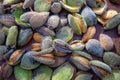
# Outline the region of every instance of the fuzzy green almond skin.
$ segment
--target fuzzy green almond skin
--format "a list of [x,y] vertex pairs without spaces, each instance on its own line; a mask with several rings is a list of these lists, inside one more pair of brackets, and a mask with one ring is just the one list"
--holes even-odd
[[21,30],[23,29],[21,29],[19,34],[18,37],[18,46],[21,47],[25,45],[30,41],[28,40],[31,40],[33,33],[34,32],[30,29]]
[[22,69],[31,70],[37,68],[40,64],[41,63],[34,61],[36,60],[33,60],[31,56],[36,52],[32,51],[29,51],[27,52],[23,55],[23,56],[21,60],[20,67],[24,68]]
[[73,33],[71,28],[67,26],[66,26],[62,28],[56,33],[55,37],[56,35],[56,38],[64,40],[65,42],[69,42],[73,37]]
[[116,27],[120,24],[120,13],[119,13],[113,17],[108,21],[107,22],[104,26],[105,26],[104,29],[107,30],[108,30],[112,29]]
[[105,52],[103,58],[104,62],[110,66],[111,66],[112,69],[120,69],[120,56],[113,52]]
[[31,79],[36,80],[50,80],[51,79],[52,71],[53,73],[52,69],[45,65],[42,65],[33,71],[33,78]]
[[9,28],[5,26],[2,28],[3,33],[4,31],[5,36],[9,35],[8,34]]
[[76,76],[75,80],[92,80],[93,75],[89,73],[80,73]]
[[16,47],[16,43],[18,34],[18,31],[17,26],[11,26],[13,27],[9,28],[8,34],[6,42],[6,46],[10,46],[11,48],[15,48]]
[[118,68],[117,70],[113,70],[112,73],[102,78],[104,79],[101,80],[119,80],[120,78],[119,74],[120,76],[120,70]]
[[91,62],[90,60],[90,65],[96,66],[101,68],[109,72],[111,72],[111,67],[105,63],[97,60],[92,60]]
[[18,65],[14,67],[14,73],[16,80],[32,80],[32,71],[30,70],[26,70],[22,68]]
[[50,10],[51,2],[51,0],[49,3],[49,0],[35,0],[34,5],[34,10],[37,12],[48,12]]
[[72,64],[66,63],[62,65],[55,70],[54,71],[52,76],[52,80],[62,80],[60,79],[65,80],[71,80],[75,71],[75,68],[71,65]]
[[85,0],[65,0],[65,4],[69,5],[70,6],[74,6],[72,7],[77,6],[82,7],[83,3],[84,5]]
[[75,21],[73,16],[70,14],[68,16],[68,21],[70,25],[73,29],[74,31],[77,35],[81,35],[82,33],[81,28],[80,30],[79,24]]
[[86,66],[83,62],[82,63],[80,59],[79,61],[80,57],[78,56],[71,56],[70,60],[79,70],[88,71],[90,68],[90,66]]

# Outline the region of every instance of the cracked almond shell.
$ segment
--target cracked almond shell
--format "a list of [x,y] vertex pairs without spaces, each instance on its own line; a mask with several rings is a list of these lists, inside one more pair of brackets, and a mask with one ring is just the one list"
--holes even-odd
[[84,43],[83,43],[79,40],[75,40],[70,43],[70,44],[73,50],[78,51],[80,51],[84,49],[85,45]]
[[8,64],[11,65],[15,65],[19,63],[22,57],[22,55],[26,52],[23,50],[19,50],[21,49],[17,50],[12,53],[7,61]]
[[100,78],[102,78],[108,74],[112,72],[111,69],[111,67],[105,63],[97,60],[94,60],[90,61],[90,66],[94,73]]
[[92,60],[92,57],[88,54],[84,52],[79,51],[75,51],[74,53],[73,51],[72,57],[71,55],[70,61],[80,70],[86,71],[90,69],[90,65],[89,61]]
[[80,35],[83,33],[85,33],[87,30],[87,25],[83,17],[79,14],[75,13],[75,14],[70,15],[72,14],[68,14],[68,21],[69,25],[73,28],[75,34]]
[[95,5],[97,6],[92,8],[94,12],[98,15],[101,15],[107,10],[108,6],[107,0],[99,0],[101,1],[96,1],[97,4]]
[[39,55],[33,55],[32,57],[35,61],[48,65],[52,65],[56,62],[55,61],[53,54],[47,53],[49,54]]

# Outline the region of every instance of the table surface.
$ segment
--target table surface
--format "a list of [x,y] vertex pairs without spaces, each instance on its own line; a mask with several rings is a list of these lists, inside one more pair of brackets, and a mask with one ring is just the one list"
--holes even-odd
[[[111,30],[105,31],[103,32],[102,29],[103,31],[103,27],[99,22],[96,26],[97,31],[94,37],[95,39],[99,39],[98,38],[101,32],[102,33],[104,33],[108,35],[114,40],[115,40],[115,39],[120,37],[117,33],[117,28]],[[116,5],[109,2],[109,0],[106,1],[108,1],[108,5],[109,9],[114,9],[118,11],[119,13],[120,11],[120,5]],[[10,78],[4,80],[15,80],[15,78],[13,74]],[[28,46],[32,43],[30,43],[25,47],[23,48],[26,49],[28,50],[29,49]],[[99,80],[101,79],[97,79],[95,75],[93,80]],[[3,63],[5,62],[0,62],[0,65]],[[94,59],[96,59],[95,57]],[[97,57],[97,59],[98,59],[98,58]]]

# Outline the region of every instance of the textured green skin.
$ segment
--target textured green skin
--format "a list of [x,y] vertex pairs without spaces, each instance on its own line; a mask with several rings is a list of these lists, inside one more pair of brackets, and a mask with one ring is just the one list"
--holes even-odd
[[77,76],[76,76],[75,80],[92,80],[93,75],[89,73],[82,73],[84,74],[81,73]]
[[34,70],[33,73],[33,80],[50,80],[51,79],[52,71],[53,73],[52,69],[45,65],[41,65],[41,66]]
[[88,71],[90,68],[90,66],[87,66],[79,60],[79,56],[71,56],[70,60],[79,70]]
[[16,80],[32,80],[32,71],[30,70],[26,70],[22,68],[18,65],[14,67],[14,73]]
[[82,7],[82,6],[85,1],[86,0],[64,0],[65,4],[66,4],[70,6],[77,6]]
[[9,29],[7,38],[6,42],[6,46],[10,46],[11,48],[15,48],[16,46],[17,39],[18,33],[18,31],[17,26],[13,26]]
[[31,56],[35,53],[34,51],[30,51],[26,53],[25,52],[25,56],[24,54],[21,60],[20,66],[24,69],[30,70],[33,69],[37,68],[40,64],[40,63],[33,60]]
[[23,30],[21,28],[18,38],[18,46],[21,46],[19,47],[26,45],[28,41],[29,38],[31,37],[32,39],[31,35],[32,37],[33,31],[31,29],[27,29]]
[[67,63],[64,64],[59,67],[54,71],[52,76],[52,80],[62,80],[60,79],[65,80],[71,80],[73,76],[75,69],[71,64]]
[[68,21],[71,27],[73,28],[75,34],[76,32],[77,35],[81,35],[81,34],[86,32],[87,28],[87,25],[84,19],[80,14],[76,14],[79,19],[81,19],[82,28],[83,26],[85,28],[84,32],[83,29],[82,31],[78,22],[78,21],[75,20],[73,15],[69,14],[68,17]]
[[81,14],[84,18],[87,24],[87,26],[92,26],[96,24],[97,24],[97,19],[96,14],[91,10],[92,9],[86,6],[82,11]]
[[78,23],[76,22],[71,14],[69,14],[68,17],[68,21],[71,27],[73,28],[75,34],[76,33],[77,35],[81,35],[82,33],[81,29],[80,28]]
[[105,30],[109,30],[114,28],[118,26],[120,23],[120,13],[118,14],[113,17],[106,23],[104,28]]
[[72,29],[67,26],[66,26],[62,28],[56,33],[55,37],[56,35],[56,38],[63,40],[67,42],[68,42],[73,38],[73,34]]
[[110,68],[116,69],[120,69],[120,56],[113,52],[105,52],[103,58],[104,62],[110,66],[112,67]]
[[119,73],[120,75],[120,70],[113,70],[112,73],[104,77],[102,80],[119,80],[120,78]]
[[106,64],[100,61],[96,60],[92,60],[91,62],[90,60],[90,64],[101,68],[109,72],[111,72],[111,70],[110,66],[109,66]]
[[34,10],[37,12],[48,12],[50,9],[51,3],[48,3],[48,0],[35,0],[34,5]]

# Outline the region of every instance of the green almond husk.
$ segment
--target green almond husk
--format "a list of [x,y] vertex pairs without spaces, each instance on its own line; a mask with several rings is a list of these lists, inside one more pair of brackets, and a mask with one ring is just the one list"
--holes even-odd
[[32,55],[36,52],[32,51],[28,51],[30,52],[25,53],[22,58],[21,61],[20,65],[23,69],[30,70],[37,68],[40,64],[40,63],[35,61],[35,60],[32,59]]
[[89,73],[80,71],[81,72],[78,72],[76,77],[75,80],[92,80],[93,75]]
[[55,35],[57,39],[60,39],[66,41],[64,42],[69,42],[73,37],[73,33],[72,29],[67,26],[66,26],[62,28],[55,34],[57,35]]
[[51,79],[52,71],[53,73],[52,69],[45,65],[42,65],[33,71],[33,78],[31,79],[36,80],[50,80]]
[[81,28],[80,30],[79,24],[75,21],[73,16],[70,14],[68,16],[68,21],[71,27],[73,27],[74,32],[79,35],[83,34],[82,33]]
[[22,68],[18,65],[14,67],[14,73],[16,80],[32,80],[32,71],[30,70],[26,70]]
[[48,12],[50,9],[51,4],[51,0],[35,0],[34,5],[34,10],[37,12]]
[[81,13],[81,14],[84,18],[86,22],[87,26],[93,26],[97,24],[97,19],[96,15],[90,7],[86,6],[85,6]]
[[71,80],[75,71],[75,68],[71,65],[72,64],[66,63],[62,65],[61,66],[54,70],[52,77],[52,80],[62,80],[60,79],[65,80]]
[[[72,15],[70,14],[68,15],[68,21],[70,25],[73,28],[75,34],[76,33],[77,35],[81,35],[82,33],[85,33],[87,31],[87,25],[84,19],[81,15],[76,13]],[[76,20],[75,18],[78,18],[78,20]],[[80,20],[78,21],[78,20]]]
[[25,45],[32,39],[33,31],[30,29],[24,29],[26,30],[21,29],[18,36],[18,44],[16,44],[20,47],[24,46]]
[[5,26],[2,27],[2,31],[3,31],[5,36],[9,35],[8,34],[9,28]]
[[119,69],[117,70],[113,70],[111,74],[108,75],[101,79],[104,80],[119,80],[120,78],[119,73],[120,75],[120,70]]
[[120,56],[113,52],[105,52],[103,58],[104,62],[110,66],[111,66],[112,69],[120,69]]
[[105,63],[97,60],[93,60],[89,62],[91,63],[90,64],[97,67],[101,68],[109,72],[113,72],[111,71],[111,67]]
[[114,28],[118,26],[120,23],[120,13],[119,13],[113,17],[109,20],[108,20],[104,26],[106,26],[104,28],[105,30],[109,30]]
[[6,42],[6,46],[8,46],[12,48],[15,48],[16,46],[17,39],[18,33],[18,31],[17,26],[11,26],[13,27],[9,28],[8,34]]

